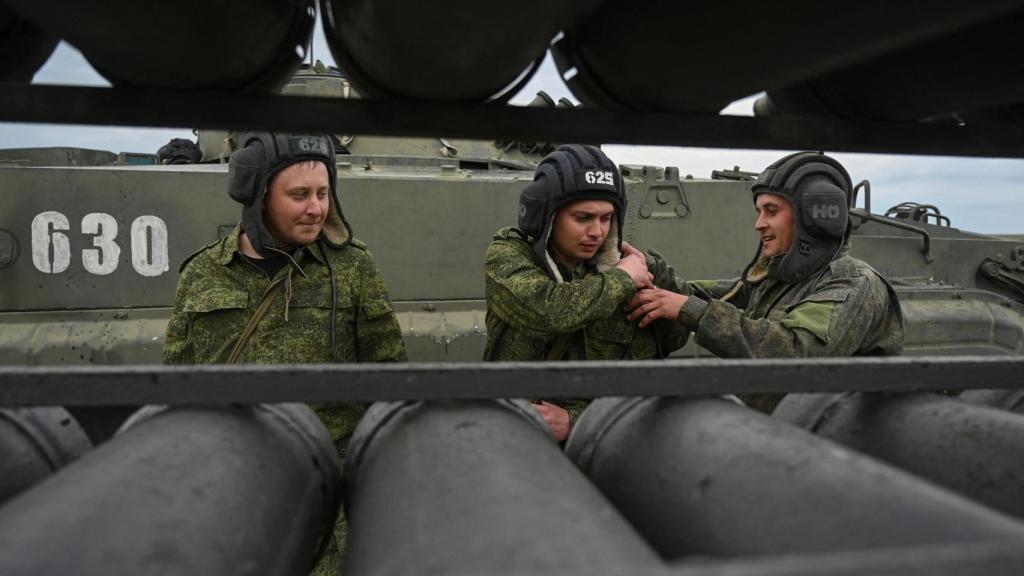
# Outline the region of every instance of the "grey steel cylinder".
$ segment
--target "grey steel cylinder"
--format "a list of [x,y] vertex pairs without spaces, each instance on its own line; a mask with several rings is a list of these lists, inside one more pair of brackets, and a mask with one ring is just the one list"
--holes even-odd
[[833,551],[1022,538],[1024,527],[1011,519],[936,486],[732,402],[720,399],[610,398],[594,401],[578,420],[565,451],[663,557],[671,560],[690,554],[733,556]]
[[340,471],[328,431],[305,404],[234,407],[143,408],[118,435],[47,480],[8,502],[0,511],[0,574],[7,576],[46,574],[94,574],[117,575],[160,574],[218,575],[229,574],[304,575],[310,570],[333,526],[340,499]]
[[881,120],[908,121],[939,118],[950,115],[1003,107],[1024,102],[1024,79],[1018,74],[1007,74],[1007,65],[1017,60],[1010,55],[1024,51],[1024,41],[1018,31],[1024,24],[1024,13],[1019,5],[1016,13],[1005,14],[996,20],[872,58],[787,86],[769,90],[755,105],[755,112],[760,115],[837,117],[852,120]]
[[63,38],[78,48],[98,72],[116,86],[194,90],[239,91],[272,91],[287,79],[304,58],[315,22],[315,0],[177,0],[173,3],[126,0],[81,0],[74,2],[55,0],[3,0],[11,10],[45,30]]
[[50,475],[87,452],[92,446],[86,434],[76,421],[65,409],[58,407],[13,408],[0,408],[0,504]]
[[997,509],[1024,518],[1024,417],[996,409],[971,405],[952,398],[928,393],[897,395],[853,393],[839,394],[788,395],[775,410],[773,416],[913,473]]
[[350,528],[344,570],[350,576],[370,574],[459,574],[572,572],[577,573],[623,573],[660,566],[659,558],[562,453],[534,409],[524,402],[490,401],[422,403],[376,403],[370,408],[352,437],[345,463],[345,509]]
[[554,2],[535,0],[507,3],[460,0],[406,2],[401,0],[320,0],[325,35],[332,54],[345,74],[362,93],[373,96],[456,101],[481,101],[496,95],[518,79],[521,88],[523,74],[533,74],[552,37],[570,21],[583,2],[577,0]]
[[[954,0],[919,4],[870,0],[853,3],[817,2],[810,0],[791,0],[782,5],[771,2],[702,2],[605,0],[589,18],[579,18],[551,48],[557,67],[575,96],[587,107],[620,108],[660,112],[716,113],[731,102],[765,90],[783,87],[938,37],[977,22],[994,21],[1019,8],[1019,2]],[[920,90],[905,91],[912,86],[897,75],[919,79],[925,74],[893,67],[886,69],[886,82],[895,82],[899,88],[888,88],[884,81],[867,78],[868,86],[853,86],[856,95],[845,99],[857,104],[862,100],[882,105],[886,99],[896,101],[888,107],[898,112],[906,104],[921,109],[913,100],[942,98]],[[996,62],[967,62],[961,53],[959,58],[928,60],[959,70],[967,63],[993,72],[1007,61],[1005,55]],[[1008,75],[1002,70],[1002,87],[966,84],[958,92],[960,96],[972,92],[1011,91]],[[1012,47],[1015,37],[998,39]],[[956,89],[954,79],[943,87]],[[963,47],[951,44],[950,52]]]

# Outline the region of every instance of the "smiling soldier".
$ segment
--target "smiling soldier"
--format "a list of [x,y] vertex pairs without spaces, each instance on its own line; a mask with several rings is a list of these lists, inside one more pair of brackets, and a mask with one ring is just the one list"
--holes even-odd
[[676,290],[642,289],[630,303],[630,319],[639,320],[641,326],[663,319],[675,320],[695,333],[696,342],[721,358],[780,358],[826,356],[900,355],[903,344],[902,313],[893,287],[867,264],[846,254],[851,226],[848,210],[851,191],[851,177],[837,160],[819,153],[803,152],[781,158],[762,172],[752,186],[757,218],[754,225],[761,239],[756,256],[739,280],[677,282]]
[[[485,255],[485,270],[488,337],[484,360],[504,361],[525,360],[643,359],[664,357],[684,343],[687,331],[673,321],[657,321],[645,329],[627,320],[624,306],[640,288],[671,285],[673,278],[661,257],[642,253],[621,240],[626,200],[622,180],[615,164],[597,147],[585,145],[565,145],[546,157],[536,169],[533,182],[521,192],[518,226],[499,229]],[[585,404],[579,400],[560,404],[544,401],[534,404],[560,442],[568,435],[572,421]]]
[[[383,280],[366,245],[355,239],[338,203],[334,148],[329,138],[319,135],[291,135],[256,132],[246,134],[229,160],[228,194],[243,205],[241,223],[226,237],[192,255],[182,263],[174,310],[168,326],[164,352],[164,363],[296,363],[405,361],[405,347]],[[337,443],[343,441],[353,429],[364,408],[353,404],[317,408]]]
[[[334,148],[329,138],[319,135],[296,135],[256,132],[246,134],[229,160],[228,194],[243,205],[241,222],[228,236],[188,257],[181,266],[175,305],[167,330],[163,362],[171,364],[206,363],[301,363],[405,361],[406,353],[398,323],[381,275],[365,244],[354,238],[338,202]],[[364,405],[336,403],[313,407],[329,429],[340,454],[365,409]],[[331,545],[314,574],[339,573],[347,530],[340,514]]]

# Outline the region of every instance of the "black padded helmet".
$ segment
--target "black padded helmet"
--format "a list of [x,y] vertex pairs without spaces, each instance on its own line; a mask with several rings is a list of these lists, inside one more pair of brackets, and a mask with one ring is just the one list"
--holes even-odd
[[794,213],[794,232],[792,245],[782,260],[778,270],[779,279],[789,283],[802,281],[821,269],[833,259],[848,239],[851,228],[849,213],[852,185],[848,171],[836,160],[819,152],[799,152],[784,157],[765,168],[751,187],[755,202],[758,195],[767,193],[784,197],[791,203]]
[[615,206],[615,227],[594,259],[599,268],[616,263],[621,252],[623,220],[627,202],[621,176],[616,165],[597,146],[573,144],[561,146],[542,160],[535,172],[534,181],[521,192],[519,205],[518,228],[534,239],[534,251],[541,264],[556,281],[564,281],[547,249],[555,214],[559,209],[569,203],[581,200],[607,200]]
[[330,190],[330,204],[326,221],[320,235],[325,242],[335,248],[343,247],[352,237],[351,229],[341,212],[337,191],[335,153],[331,139],[327,135],[311,134],[282,134],[266,132],[248,132],[242,136],[229,160],[228,193],[231,198],[243,204],[242,226],[256,251],[265,257],[267,248],[275,247],[275,241],[267,230],[263,220],[264,198],[271,180],[281,170],[299,162],[310,160],[323,162],[327,167]]

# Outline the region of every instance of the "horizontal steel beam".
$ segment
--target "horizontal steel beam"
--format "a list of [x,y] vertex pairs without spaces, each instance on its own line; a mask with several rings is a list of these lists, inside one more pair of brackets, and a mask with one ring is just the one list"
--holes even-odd
[[603,110],[508,106],[492,104],[474,106],[413,101],[345,99],[314,97],[164,91],[40,85],[0,85],[0,121],[130,126],[311,131],[389,136],[454,137],[533,141],[610,143],[764,149],[807,149],[837,151],[1024,158],[1024,124],[973,126],[914,123],[858,122],[805,118],[761,118],[730,116],[682,115]]
[[748,393],[870,391],[905,392],[923,390],[1006,388],[1024,388],[1024,357],[901,357],[798,360],[698,360],[433,364],[362,364],[139,366],[98,367],[0,367],[0,406],[50,405],[78,406],[200,403],[304,402],[465,399],[523,397],[563,398],[615,396],[699,396]]

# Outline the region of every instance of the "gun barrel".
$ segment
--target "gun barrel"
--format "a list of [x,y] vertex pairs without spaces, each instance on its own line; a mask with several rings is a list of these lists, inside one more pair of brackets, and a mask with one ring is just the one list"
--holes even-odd
[[62,407],[37,407],[16,409],[0,408],[0,504],[38,482],[51,475],[89,450],[92,446],[85,432],[75,419]]
[[774,417],[805,427],[822,436],[961,493],[994,508],[1024,518],[1024,441],[1024,417],[1007,411],[969,404],[953,398],[932,394],[883,395],[882,394],[835,394],[787,395],[775,410]]
[[0,555],[0,573],[7,575],[72,573],[122,575],[150,573],[214,575],[230,573],[305,574],[312,566],[333,525],[340,498],[340,477],[336,455],[327,431],[307,406],[297,404],[232,407],[147,408],[133,416],[118,435],[44,482],[14,498],[0,510],[0,541],[4,542],[4,553]]
[[1024,526],[998,513],[906,473],[744,407],[722,399],[687,400],[668,398],[624,399],[607,398],[596,401],[583,413],[569,440],[566,452],[665,558],[676,559],[688,554],[731,556],[849,551],[875,548],[1018,539],[1024,534]]
[[522,401],[478,401],[434,403],[379,403],[372,406],[353,435],[345,464],[345,511],[350,528],[345,564],[347,574],[540,573],[565,570],[582,574],[628,572],[662,566],[655,553],[564,456],[534,409]]

